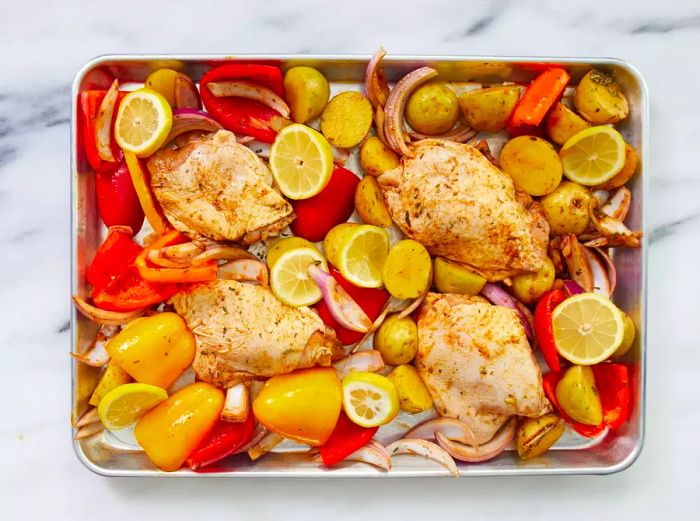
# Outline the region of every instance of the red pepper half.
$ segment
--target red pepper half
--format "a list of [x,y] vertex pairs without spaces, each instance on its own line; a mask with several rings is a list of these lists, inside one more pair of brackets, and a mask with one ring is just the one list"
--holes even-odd
[[354,211],[354,195],[360,180],[354,173],[340,166],[335,166],[328,185],[319,194],[307,199],[292,201],[292,205],[297,218],[290,225],[291,229],[295,236],[299,236],[313,242],[321,241],[334,226],[347,221]]
[[252,439],[255,428],[255,417],[251,412],[244,422],[236,422],[220,421],[203,441],[190,455],[186,461],[187,465],[193,470],[204,467],[221,460],[233,454],[241,449]]
[[604,416],[604,422],[612,429],[618,428],[626,422],[630,414],[630,388],[628,370],[624,364],[614,363],[602,363],[592,366],[592,368],[600,397]]
[[251,136],[263,142],[272,143],[277,133],[287,121],[273,109],[257,101],[238,97],[215,97],[207,87],[207,83],[231,80],[247,80],[268,88],[280,96],[284,97],[283,77],[280,69],[274,66],[242,63],[232,63],[213,68],[202,77],[200,84],[200,94],[204,106],[211,116],[227,129],[239,134]]
[[597,426],[580,423],[573,420],[564,412],[560,406],[556,396],[556,386],[562,377],[562,373],[552,372],[543,375],[543,388],[546,395],[561,417],[563,419],[573,427],[576,432],[586,437],[593,438],[603,432],[606,426],[604,422]]
[[538,344],[545,360],[550,369],[555,372],[561,371],[561,365],[554,338],[553,329],[552,315],[554,308],[566,298],[564,291],[560,289],[555,289],[544,294],[539,301],[534,312],[534,329]]
[[86,279],[96,290],[100,290],[113,280],[127,272],[142,249],[139,245],[132,240],[132,235],[120,228],[111,228],[107,236],[96,252],[94,257],[86,272]]
[[144,212],[142,208],[126,163],[123,160],[115,170],[96,172],[95,183],[98,210],[101,218],[106,226],[124,225],[131,227],[134,235],[138,233],[142,226],[144,219]]
[[[360,288],[347,281],[335,267],[329,265],[330,273],[336,280],[365,312],[371,321],[375,321],[380,314],[389,297],[389,293],[383,288]],[[338,324],[332,316],[328,307],[322,299],[314,306],[317,312],[326,325],[334,329],[338,338],[342,344],[347,345],[357,342],[362,339],[364,333],[349,330]]]
[[[117,162],[103,161],[98,153],[95,138],[95,120],[101,103],[107,91],[105,90],[89,90],[80,93],[80,113],[82,133],[82,142],[87,161],[95,172],[99,172],[110,171],[116,168],[121,160],[123,155],[122,151],[117,144],[112,135],[111,146],[113,154]],[[126,93],[119,92],[113,118],[112,126],[118,110],[119,103]]]
[[330,437],[320,448],[320,454],[324,464],[330,467],[342,461],[347,457],[367,444],[372,438],[377,431],[379,427],[369,428],[362,427],[352,422],[342,411],[337,423]]
[[533,133],[542,122],[549,111],[561,96],[570,79],[569,75],[563,68],[552,68],[542,73],[532,81],[516,105],[508,124],[508,131],[510,135],[515,136]]

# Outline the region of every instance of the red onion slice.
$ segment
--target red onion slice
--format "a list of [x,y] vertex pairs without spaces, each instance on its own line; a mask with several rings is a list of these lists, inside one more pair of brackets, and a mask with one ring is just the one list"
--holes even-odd
[[440,417],[423,423],[415,427],[404,436],[407,438],[413,438],[431,440],[436,440],[436,433],[440,433],[448,439],[473,446],[478,447],[476,436],[470,427],[462,421],[454,418]]
[[632,196],[630,190],[625,187],[621,187],[613,194],[601,208],[602,212],[609,217],[618,221],[624,221],[630,208]]
[[593,280],[593,292],[601,295],[607,298],[611,298],[610,284],[608,274],[605,266],[602,260],[590,249],[584,246],[581,246],[590,266]]
[[599,248],[593,248],[605,264],[608,277],[609,281],[610,291],[611,295],[614,294],[616,288],[617,282],[617,271],[616,267],[614,263],[608,254],[603,250]]
[[579,284],[572,280],[568,279],[562,281],[564,288],[564,290],[568,297],[569,297],[586,292]]
[[336,370],[339,378],[341,380],[353,372],[361,371],[362,372],[376,372],[384,369],[384,363],[381,355],[378,351],[372,350],[358,352],[350,355],[334,363],[333,366]]
[[517,418],[511,418],[505,426],[496,434],[492,440],[476,448],[462,444],[458,442],[450,440],[441,433],[437,431],[436,436],[438,443],[451,457],[461,461],[472,463],[478,463],[492,459],[502,453],[505,449],[512,441],[515,435],[517,427]]
[[97,323],[105,325],[118,325],[125,324],[143,314],[145,310],[138,310],[127,312],[123,312],[107,311],[88,304],[85,300],[78,296],[74,295],[73,300],[78,311],[84,316]]
[[230,81],[213,82],[207,83],[207,87],[213,96],[218,97],[240,97],[257,101],[271,108],[276,111],[285,118],[290,118],[290,111],[289,107],[283,99],[272,90],[261,85],[252,82],[240,80]]
[[[620,221],[612,218],[604,213],[597,206],[596,200],[592,199],[589,213],[592,222],[595,227],[604,237],[607,241],[606,244],[617,246],[622,246],[632,248],[637,248],[641,247],[641,242],[642,232],[634,232],[630,230]],[[596,242],[596,246],[605,245],[600,243]]]
[[478,132],[464,125],[460,124],[457,127],[441,135],[430,135],[414,132],[409,132],[409,136],[416,141],[428,139],[439,139],[452,141],[462,143],[466,142],[473,137],[477,135]]
[[345,458],[346,461],[363,462],[371,465],[386,471],[389,471],[391,467],[391,457],[385,447],[374,440],[370,440],[366,445]]
[[496,305],[510,308],[515,310],[517,313],[525,330],[526,336],[530,341],[534,341],[534,334],[526,316],[519,307],[516,299],[497,284],[492,282],[487,282],[482,289],[481,294],[491,302]]
[[310,265],[308,269],[309,273],[320,289],[322,293],[324,301],[328,307],[331,314],[336,321],[345,328],[355,331],[364,333],[370,330],[372,326],[372,322],[364,311],[337,282],[333,276],[314,265]]
[[407,100],[411,93],[419,86],[438,75],[438,71],[429,67],[422,67],[409,73],[401,79],[391,91],[387,100],[385,110],[384,133],[390,147],[394,149],[397,153],[412,157],[413,153],[406,144],[405,137],[405,129],[403,121],[405,108]]
[[263,424],[257,423],[252,437],[250,441],[234,453],[232,454],[240,454],[247,451],[258,444],[269,432],[267,428]]
[[182,134],[192,131],[197,130],[208,132],[215,132],[224,128],[208,114],[204,112],[192,109],[177,109],[173,111],[173,124],[166,143],[171,141]]
[[402,454],[419,455],[437,462],[447,468],[453,476],[459,477],[459,472],[453,459],[448,452],[439,446],[426,440],[420,439],[404,438],[393,443],[386,447],[387,452],[392,456]]
[[202,105],[198,90],[193,81],[185,74],[178,72],[175,78],[174,85],[174,90],[175,106],[179,109],[186,108],[201,109]]
[[262,261],[249,259],[241,259],[228,262],[219,266],[217,273],[217,278],[227,280],[234,280],[244,282],[256,282],[266,288],[269,284],[269,275],[267,267]]
[[567,265],[569,276],[582,287],[585,292],[593,292],[594,285],[593,274],[589,259],[585,253],[584,246],[582,246],[574,235],[568,235],[563,237],[561,245],[561,251]]
[[375,92],[374,84],[378,66],[381,61],[386,54],[386,52],[381,46],[370,60],[366,68],[364,82],[364,91],[366,96],[374,107],[381,106],[381,104]]
[[95,121],[95,141],[99,157],[104,161],[115,162],[115,159],[111,147],[112,118],[118,97],[118,80],[115,79],[108,90],[103,99],[98,110]]

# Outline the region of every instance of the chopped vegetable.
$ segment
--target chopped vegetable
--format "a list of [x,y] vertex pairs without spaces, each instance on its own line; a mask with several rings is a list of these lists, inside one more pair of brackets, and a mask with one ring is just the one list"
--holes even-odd
[[307,270],[320,289],[325,303],[334,319],[343,327],[350,330],[365,333],[369,331],[372,326],[372,322],[362,309],[348,294],[332,275],[314,265],[310,265]]
[[429,82],[420,86],[411,94],[407,101],[405,112],[406,119],[413,129],[420,133],[433,136],[443,134],[451,130],[458,121],[460,110],[457,97],[453,90],[442,83]]
[[361,143],[371,128],[372,122],[372,107],[367,98],[356,92],[342,92],[331,99],[326,106],[321,116],[320,127],[323,134],[330,143],[340,148],[351,148]]
[[[80,119],[82,144],[88,163],[95,172],[110,171],[116,168],[122,156],[121,150],[112,136],[110,143],[112,154],[114,161],[104,161],[100,156],[95,138],[96,132],[96,120],[100,105],[105,96],[107,91],[103,90],[89,90],[80,93]],[[117,103],[120,103],[125,93],[119,92],[117,96]]]
[[575,431],[585,437],[593,438],[602,433],[606,429],[604,424],[594,426],[588,425],[582,423],[576,422],[569,417],[561,407],[556,396],[556,388],[558,383],[562,377],[562,373],[552,372],[543,375],[543,388],[546,395],[549,400],[563,419],[572,426]]
[[466,266],[442,257],[436,257],[433,264],[434,278],[434,284],[438,291],[442,293],[454,293],[461,294],[476,295],[480,293],[486,281],[484,277],[476,273]]
[[132,229],[122,226],[113,226],[108,229],[108,234],[98,249],[86,272],[86,279],[96,290],[100,290],[113,280],[127,272],[142,249],[139,245],[132,240]]
[[257,101],[275,110],[284,118],[289,118],[290,114],[290,110],[283,98],[270,89],[261,85],[251,82],[243,80],[229,81],[209,82],[206,87],[216,98],[227,97],[238,97]]
[[355,207],[360,217],[365,223],[382,227],[389,227],[393,225],[393,222],[382,193],[375,178],[370,176],[366,176],[360,182],[355,193]]
[[397,390],[401,410],[413,414],[425,411],[433,406],[433,401],[427,388],[413,365],[398,365],[387,377],[394,383]]
[[536,272],[519,275],[512,277],[512,283],[511,290],[517,299],[524,304],[531,304],[537,301],[541,296],[552,288],[555,278],[555,269],[553,263],[549,257],[546,257],[542,267]]
[[240,383],[226,390],[226,398],[224,408],[221,415],[222,419],[229,422],[244,422],[250,416],[249,412],[250,408],[249,385],[245,383]]
[[372,438],[379,427],[370,427],[368,428],[360,426],[350,420],[347,415],[341,412],[335,427],[331,435],[328,439],[320,448],[320,454],[324,464],[329,467],[337,464],[367,444]]
[[163,213],[159,204],[153,195],[150,186],[150,177],[147,171],[136,156],[132,153],[126,152],[124,156],[132,181],[145,216],[155,233],[162,234],[169,228],[169,224]]
[[541,455],[554,445],[562,435],[565,429],[565,422],[556,415],[551,413],[537,418],[525,418],[521,423],[518,429],[516,439],[516,446],[519,457],[523,460],[529,460]]
[[401,318],[397,313],[388,317],[381,325],[375,333],[373,341],[375,349],[381,353],[382,358],[386,364],[392,366],[410,363],[416,355],[418,348],[418,331],[415,321],[409,317]]
[[411,299],[419,297],[431,283],[432,265],[430,256],[425,247],[420,243],[411,239],[404,239],[393,245],[384,263],[382,271],[382,279],[386,288],[394,297],[402,299]]
[[600,396],[604,422],[609,428],[614,429],[618,428],[624,424],[628,419],[630,415],[631,401],[631,395],[628,371],[627,366],[619,363],[603,363],[591,367],[595,378],[595,382]]
[[511,443],[515,435],[517,426],[517,418],[511,418],[498,432],[490,441],[476,447],[469,446],[456,441],[450,440],[440,432],[436,432],[435,436],[440,446],[452,457],[458,460],[470,463],[478,463],[492,459],[501,454]]
[[562,177],[562,163],[557,153],[552,145],[544,139],[535,136],[523,135],[512,139],[505,144],[501,152],[500,161],[502,170],[511,176],[516,187],[530,195],[537,196],[547,195],[555,190],[560,184]]
[[202,442],[220,420],[220,414],[224,404],[224,395],[222,391],[204,382],[196,382],[180,390],[158,405],[141,418],[136,425],[134,435],[139,445],[143,448],[150,460],[164,471],[175,471],[184,463],[187,458]]
[[369,136],[363,143],[360,149],[360,164],[367,174],[377,177],[383,173],[399,166],[399,160],[395,153],[382,142],[381,139],[375,136]]
[[571,419],[583,424],[596,426],[601,424],[603,420],[602,406],[593,371],[589,366],[574,365],[566,370],[557,384],[555,392],[559,406]]
[[330,94],[330,87],[327,79],[316,69],[305,66],[291,67],[285,74],[284,79],[285,95],[290,107],[293,120],[298,123],[305,123],[320,116],[328,101]]
[[116,160],[111,148],[112,134],[112,123],[114,112],[118,99],[118,80],[115,79],[102,100],[95,120],[95,135],[94,137],[98,154],[103,161],[111,162],[115,162]]
[[560,68],[553,68],[542,73],[531,82],[513,110],[508,126],[508,131],[513,137],[531,133],[541,124],[552,106],[558,101],[570,79],[569,73]]
[[542,296],[538,303],[534,313],[534,329],[538,345],[546,363],[552,371],[557,372],[561,371],[561,366],[554,338],[552,316],[554,308],[566,298],[563,290],[559,289],[555,289],[548,292]]
[[255,419],[251,413],[244,421],[236,423],[225,421],[219,421],[210,432],[187,458],[185,463],[193,470],[208,466],[240,451],[253,437],[255,430]]
[[139,232],[144,220],[144,214],[126,163],[122,161],[114,171],[102,171],[96,172],[95,181],[95,188],[98,211],[103,222],[107,227],[121,225],[130,227],[135,235]]
[[626,97],[617,83],[611,76],[593,68],[586,74],[577,85],[574,97],[574,102],[577,110],[588,121],[597,125],[616,123],[626,118],[629,112],[629,105]]
[[132,381],[131,376],[125,371],[114,361],[110,361],[107,366],[98,383],[98,384],[89,400],[89,405],[98,406],[101,400],[108,392],[117,387]]
[[448,452],[443,448],[433,443],[419,439],[401,439],[387,446],[386,449],[391,456],[402,454],[419,455],[437,462],[444,466],[454,477],[459,477],[459,472],[454,461]]
[[546,132],[548,137],[556,144],[562,145],[570,138],[577,133],[590,127],[590,124],[565,105],[558,102],[549,114],[546,123]]
[[516,85],[502,85],[462,93],[459,97],[459,101],[465,120],[470,127],[478,131],[497,132],[501,131],[505,128],[518,101],[520,94],[520,87]]

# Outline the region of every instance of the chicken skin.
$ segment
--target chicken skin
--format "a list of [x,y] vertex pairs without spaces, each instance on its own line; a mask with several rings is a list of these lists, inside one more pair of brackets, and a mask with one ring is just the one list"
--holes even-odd
[[467,265],[490,280],[495,281],[511,276],[540,269],[545,260],[549,228],[538,204],[517,195],[511,178],[500,170],[472,146],[441,140],[424,140],[416,143],[414,158],[404,157],[400,166],[379,176],[378,180],[393,220],[407,236],[420,242],[434,255],[442,256]]
[[253,284],[227,280],[219,280],[196,285],[172,297],[171,301],[176,311],[186,322],[196,339],[196,354],[193,367],[198,379],[220,387],[229,388],[243,381],[273,376],[316,365],[329,366],[333,360],[342,356],[342,347],[333,330],[326,326],[316,313],[307,308],[294,308],[279,301],[268,288]]
[[204,136],[178,149],[163,149],[155,153],[147,163],[153,191],[166,217],[175,229],[195,240],[207,238],[219,241],[238,241],[248,244],[278,233],[294,219],[292,207],[281,195],[274,190],[272,174],[265,164],[253,151],[237,142],[234,133],[220,129],[217,133]]
[[479,443],[488,442],[511,415],[538,417],[550,411],[550,405],[543,393],[541,372],[533,356],[522,325],[515,311],[508,308],[492,305],[482,298],[463,295],[429,293],[420,308],[417,322],[419,343],[415,364],[433,399],[437,410],[441,415],[462,420],[472,429]]

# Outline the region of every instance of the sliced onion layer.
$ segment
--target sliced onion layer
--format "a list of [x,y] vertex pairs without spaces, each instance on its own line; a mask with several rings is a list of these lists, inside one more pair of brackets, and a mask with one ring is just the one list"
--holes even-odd
[[439,417],[427,421],[415,427],[404,436],[407,438],[413,438],[429,440],[436,440],[436,433],[440,433],[448,439],[478,447],[478,443],[475,434],[467,424],[460,420],[452,418],[443,417]]
[[268,433],[267,428],[263,425],[259,423],[256,423],[255,429],[252,437],[250,441],[245,445],[235,452],[233,454],[240,454],[248,451],[252,447],[256,446]]
[[218,122],[205,112],[191,109],[176,109],[173,113],[173,123],[168,137],[166,143],[185,133],[193,131],[215,132],[223,128]]
[[351,373],[359,371],[364,372],[378,372],[384,368],[384,363],[381,354],[375,350],[358,351],[334,363],[333,366],[336,370],[339,379],[341,380]]
[[620,221],[612,218],[604,213],[597,206],[595,200],[592,200],[589,214],[592,222],[597,230],[604,236],[605,241],[596,241],[593,245],[598,246],[610,245],[611,246],[620,246],[632,248],[637,248],[641,247],[641,242],[642,232],[634,232],[630,230]]
[[271,89],[255,83],[243,80],[229,81],[213,82],[207,83],[207,87],[213,96],[218,97],[239,97],[254,100],[260,102],[276,111],[285,118],[290,118],[290,111],[289,107],[284,100]]
[[618,221],[624,221],[628,213],[631,203],[632,196],[630,190],[625,187],[621,187],[613,194],[601,208],[602,212],[609,217]]
[[414,132],[409,132],[409,136],[415,141],[430,139],[436,139],[447,140],[462,143],[464,143],[476,136],[478,132],[460,123],[457,127],[445,133],[438,135],[430,135]]
[[254,461],[262,456],[284,441],[285,438],[281,435],[271,431],[266,433],[256,445],[247,450],[250,459]]
[[320,289],[325,303],[334,319],[342,326],[353,331],[365,333],[370,330],[373,324],[365,312],[337,282],[334,277],[327,272],[311,264],[307,270]]
[[195,84],[185,73],[178,72],[175,78],[174,85],[174,91],[175,105],[177,109],[190,108],[197,109],[201,109],[202,105],[199,93]]
[[459,477],[459,472],[453,459],[448,452],[439,446],[426,440],[420,439],[404,438],[393,443],[386,447],[387,452],[392,456],[402,454],[406,454],[419,455],[437,462],[447,468],[453,476]]
[[370,440],[370,442],[344,459],[348,461],[361,462],[369,464],[382,470],[389,471],[391,467],[391,457],[385,447],[375,440]]
[[114,111],[118,97],[118,80],[115,79],[108,90],[99,107],[95,120],[95,141],[98,153],[101,159],[105,161],[114,162],[115,160],[111,147],[112,122]]
[[384,87],[387,84],[383,78],[379,78],[378,73],[380,72],[379,65],[386,52],[381,46],[369,61],[365,71],[364,88],[365,94],[371,103],[373,107],[381,107],[386,103],[388,87],[382,88],[381,83],[384,80]]
[[78,430],[74,436],[75,440],[85,439],[101,432],[105,429],[104,425],[100,422],[96,422],[82,427]]
[[101,325],[94,340],[91,345],[85,353],[70,353],[71,357],[80,362],[95,367],[101,367],[107,364],[110,360],[110,356],[106,350],[106,344],[119,332],[119,325]]
[[221,413],[221,419],[226,421],[235,422],[242,422],[246,420],[248,416],[250,407],[249,392],[248,386],[244,383],[240,383],[228,389],[227,389],[224,407]]
[[138,310],[127,312],[123,312],[107,311],[88,304],[85,300],[74,294],[73,300],[79,312],[90,320],[103,325],[120,325],[125,324],[143,314],[145,310]]
[[101,421],[100,420],[97,407],[92,407],[85,413],[81,417],[75,424],[74,427],[77,428],[83,427],[90,424]]
[[582,245],[581,247],[587,259],[591,272],[593,280],[593,292],[601,295],[607,298],[610,298],[612,294],[610,286],[610,282],[605,264],[593,250]]
[[608,253],[603,250],[599,248],[593,248],[601,259],[605,265],[608,278],[609,282],[610,291],[611,295],[614,294],[616,288],[617,282],[617,270],[615,265]]
[[226,263],[219,266],[217,273],[217,278],[227,280],[234,280],[244,282],[256,282],[265,287],[269,286],[269,275],[267,266],[261,261],[257,259],[238,259]]
[[568,279],[562,281],[563,288],[568,297],[583,293],[585,292],[583,288],[576,282],[572,280]]
[[513,417],[508,422],[490,441],[476,448],[454,441],[450,440],[440,432],[436,433],[436,438],[439,444],[451,457],[461,461],[472,463],[478,463],[492,459],[502,453],[505,449],[512,441],[515,435],[517,427],[517,418]]
[[568,268],[569,276],[586,292],[593,292],[594,286],[593,272],[588,258],[582,245],[581,245],[575,235],[568,235],[563,237],[561,244],[561,250]]
[[528,340],[533,341],[534,339],[534,334],[527,317],[518,305],[517,300],[504,289],[497,284],[492,282],[487,282],[482,289],[481,294],[492,303],[496,305],[510,308],[516,311],[523,325]]

